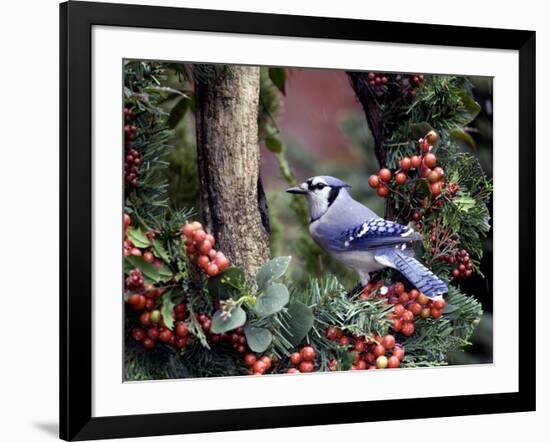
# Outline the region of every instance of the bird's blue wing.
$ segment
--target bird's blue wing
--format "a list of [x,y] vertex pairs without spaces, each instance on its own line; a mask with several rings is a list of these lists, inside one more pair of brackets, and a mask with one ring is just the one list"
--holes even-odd
[[336,251],[364,251],[386,246],[405,244],[421,239],[421,236],[411,228],[382,218],[373,218],[353,227],[337,234],[328,235],[327,244],[330,249]]

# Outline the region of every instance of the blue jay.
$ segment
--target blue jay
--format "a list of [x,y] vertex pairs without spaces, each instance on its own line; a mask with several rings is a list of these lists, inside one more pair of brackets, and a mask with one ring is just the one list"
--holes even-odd
[[311,216],[309,231],[315,241],[336,259],[358,272],[362,285],[366,285],[370,278],[369,273],[388,267],[398,270],[402,274],[419,290],[431,298],[439,297],[448,291],[447,286],[430,271],[413,257],[412,242],[421,239],[421,235],[415,232],[412,228],[381,218],[367,207],[356,201],[350,196],[347,190],[350,186],[341,180],[330,176],[315,176],[297,186],[287,189],[289,193],[305,195],[309,204]]

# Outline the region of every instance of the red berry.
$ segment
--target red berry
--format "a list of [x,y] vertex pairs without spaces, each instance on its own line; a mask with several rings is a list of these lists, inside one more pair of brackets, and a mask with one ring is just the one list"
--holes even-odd
[[379,184],[379,177],[376,175],[371,175],[368,180],[368,184],[373,188],[378,188]]
[[205,238],[199,246],[199,252],[203,255],[207,255],[210,251],[212,248],[212,244],[206,239]]
[[423,153],[425,153],[429,152],[430,148],[431,147],[429,143],[426,139],[422,139],[422,140],[420,143],[420,148]]
[[420,293],[418,290],[414,289],[412,289],[409,293],[409,299],[411,300],[415,300],[419,297]]
[[200,243],[205,240],[206,234],[204,230],[200,229],[199,229],[195,231],[193,235],[193,238],[195,242]]
[[289,368],[287,371],[287,373],[292,374],[300,373],[300,371],[298,369],[294,368]]
[[400,364],[400,360],[395,356],[392,356],[388,358],[388,368],[398,368]]
[[433,168],[436,165],[437,161],[437,157],[432,153],[427,153],[425,156],[423,161],[425,166],[429,168]]
[[402,294],[404,292],[405,288],[404,284],[400,282],[397,282],[394,287],[394,292],[398,295]]
[[155,347],[156,343],[156,341],[148,337],[144,339],[143,340],[143,346],[147,349],[151,349]]
[[401,319],[395,318],[397,319],[394,319],[392,326],[395,331],[398,332],[401,330],[403,323]]
[[445,300],[440,298],[440,299],[435,300],[433,303],[433,307],[438,309],[442,310],[445,306],[446,305]]
[[166,329],[159,333],[159,340],[160,340],[165,343],[168,343],[173,337],[173,335],[171,331],[167,329]]
[[399,295],[399,303],[404,304],[408,302],[409,301],[409,297],[407,293],[405,292],[404,292]]
[[132,336],[134,340],[139,341],[143,340],[145,337],[145,333],[143,329],[137,327],[132,330]]
[[331,326],[329,326],[326,331],[326,335],[327,339],[331,340],[335,340],[337,337],[337,331],[335,327]]
[[410,322],[406,322],[408,323],[404,323],[402,328],[401,333],[406,336],[410,336],[414,333],[415,329],[414,324]]
[[300,363],[299,367],[298,367],[300,372],[305,373],[312,372],[314,368],[314,366],[312,362],[308,361],[304,361]]
[[386,335],[382,338],[381,343],[385,348],[386,349],[390,350],[390,349],[394,348],[394,347],[396,343],[395,337],[393,335],[387,334],[389,335]]
[[383,197],[387,197],[389,194],[389,190],[387,187],[381,186],[377,188],[377,192],[378,196]]
[[130,226],[131,222],[131,217],[127,214],[125,212],[124,217],[124,228],[126,229]]
[[412,163],[411,158],[407,157],[405,157],[401,159],[400,163],[400,167],[404,170],[408,170],[412,167]]
[[431,316],[435,319],[439,319],[442,315],[442,310],[434,307],[432,307],[431,310]]
[[212,246],[216,245],[215,244],[215,239],[213,235],[211,234],[206,234],[205,240],[209,241]]
[[408,323],[412,322],[414,320],[414,316],[413,312],[407,310],[403,312],[402,318],[403,322]]
[[389,182],[391,179],[392,175],[390,170],[386,168],[384,168],[379,171],[379,179],[385,182]]
[[220,271],[223,271],[229,267],[229,260],[220,252],[216,255],[215,259],[215,263],[218,267]]
[[258,360],[252,365],[253,372],[263,374],[267,369],[266,365],[262,360]]
[[351,339],[347,336],[344,335],[339,338],[339,341],[340,345],[345,346],[347,346],[351,344]]
[[420,157],[415,155],[411,157],[411,163],[412,167],[416,168],[419,167],[422,161]]
[[394,313],[397,317],[401,317],[403,314],[405,310],[405,307],[401,304],[397,304],[393,307],[393,311]]
[[386,350],[386,348],[385,346],[381,344],[377,344],[374,348],[373,350],[373,354],[377,357],[385,354]]
[[399,361],[403,360],[405,353],[404,349],[400,346],[396,346],[393,351],[392,355],[398,358]]
[[200,255],[197,260],[197,266],[200,268],[204,270],[206,270],[208,266],[210,263],[208,256],[202,255]]
[[398,185],[402,185],[406,183],[407,179],[407,175],[401,172],[399,174],[398,172],[395,178],[396,182]]
[[439,196],[441,193],[442,186],[440,182],[437,182],[430,185],[430,189],[433,196]]
[[302,363],[302,357],[300,353],[299,352],[295,352],[290,355],[290,360],[293,365],[298,365],[301,361]]
[[314,361],[316,357],[316,353],[314,349],[310,346],[306,346],[301,349],[300,354],[303,360],[306,361]]
[[176,325],[175,332],[177,336],[184,337],[188,336],[189,333],[187,324],[186,324],[182,322],[178,322]]
[[213,263],[212,263],[210,264],[209,264],[206,270],[207,274],[212,277],[212,276],[216,276],[219,272],[219,269],[217,265]]
[[157,327],[158,326],[150,326],[147,331],[147,336],[151,339],[155,340],[158,339],[159,335],[159,331]]
[[144,311],[140,316],[139,320],[142,325],[150,325],[151,323],[151,313],[147,311]]
[[127,303],[133,306],[134,306],[140,303],[141,295],[137,294],[134,294],[129,297]]
[[422,307],[420,303],[416,302],[409,306],[409,310],[416,316],[420,315],[422,310]]
[[271,368],[272,363],[271,358],[270,358],[266,355],[263,356],[259,359],[265,364],[266,368],[266,370],[270,368]]
[[192,224],[188,223],[189,224],[185,224],[182,230],[184,235],[188,238],[191,238],[193,234],[194,230],[194,228]]

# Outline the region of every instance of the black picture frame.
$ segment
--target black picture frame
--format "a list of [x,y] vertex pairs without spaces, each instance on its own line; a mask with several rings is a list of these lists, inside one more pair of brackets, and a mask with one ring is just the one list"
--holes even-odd
[[[282,15],[69,1],[60,5],[60,329],[60,438],[67,440],[83,440],[296,426],[527,411],[535,411],[535,290],[535,31],[528,31]],[[519,305],[519,392],[488,394],[261,408],[100,417],[92,417],[92,168],[92,85],[91,29],[94,25],[183,30],[396,43],[403,43],[515,50],[519,52],[519,180],[521,187],[519,206],[519,273],[522,301]]]

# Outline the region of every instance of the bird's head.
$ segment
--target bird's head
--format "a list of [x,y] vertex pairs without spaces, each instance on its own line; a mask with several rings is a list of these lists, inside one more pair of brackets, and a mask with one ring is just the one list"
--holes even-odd
[[308,179],[299,185],[285,190],[289,193],[304,195],[307,199],[310,207],[312,221],[319,219],[341,195],[347,194],[346,189],[352,186],[337,178],[329,176],[316,176]]

